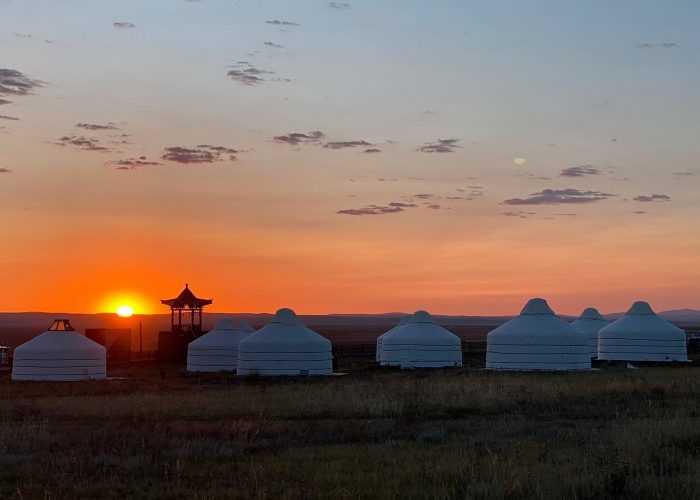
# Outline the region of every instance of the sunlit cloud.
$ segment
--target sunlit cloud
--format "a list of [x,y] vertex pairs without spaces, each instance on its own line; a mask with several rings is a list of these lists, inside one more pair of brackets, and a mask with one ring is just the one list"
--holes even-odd
[[115,123],[111,123],[103,124],[77,123],[76,127],[92,131],[111,130],[119,130]]
[[352,141],[334,141],[328,142],[322,147],[330,149],[339,149],[361,147],[366,147],[374,145],[364,140],[354,140]]
[[513,163],[516,165],[520,166],[524,165],[527,161],[527,159],[525,158],[515,157],[517,158],[513,158]]
[[429,143],[425,143],[419,150],[426,153],[451,153],[462,146],[459,145],[460,139],[453,138],[451,139],[439,139],[435,142]]
[[524,219],[529,218],[533,215],[537,214],[533,212],[521,211],[505,211],[507,212],[502,212],[499,214],[508,217],[515,217]]
[[160,158],[164,160],[185,164],[212,163],[226,160],[235,161],[237,158],[236,154],[240,151],[234,149],[222,146],[202,145],[194,147],[188,147],[174,146],[165,148],[165,152]]
[[53,144],[64,147],[71,147],[78,151],[86,151],[106,153],[112,151],[111,148],[101,145],[100,140],[96,138],[90,138],[80,135],[71,134],[71,135],[62,136],[59,140]]
[[586,204],[604,200],[617,195],[596,191],[584,191],[568,188],[570,189],[546,189],[532,194],[526,198],[514,198],[505,200],[501,203],[508,205],[546,205],[569,204]]
[[[17,70],[6,68],[0,68],[0,96],[12,95],[21,96],[31,95],[34,91],[36,89],[42,86],[42,82],[30,78],[24,74]],[[10,101],[3,101],[2,104],[6,104]]]
[[274,72],[262,70],[245,61],[240,61],[229,67],[233,68],[226,73],[231,79],[240,83],[246,86],[250,86],[262,84],[266,81],[263,75],[269,75],[274,74]]
[[283,135],[274,136],[272,140],[279,143],[283,143],[291,145],[298,145],[302,143],[317,143],[325,137],[325,133],[318,131],[311,131],[307,133],[294,132]]
[[570,167],[563,169],[559,175],[562,177],[582,177],[588,175],[599,175],[602,173],[600,169],[591,165],[585,165],[581,166],[576,166]]
[[396,202],[392,202],[386,205],[368,205],[361,208],[339,210],[335,213],[343,215],[361,216],[366,215],[381,215],[398,213],[403,212],[407,209],[418,207],[417,205],[412,203]]
[[671,201],[671,197],[667,195],[663,194],[654,194],[650,195],[642,195],[634,197],[633,200],[639,202],[666,202]]
[[130,158],[111,161],[106,164],[115,166],[119,170],[133,170],[143,166],[157,166],[162,165],[162,163],[153,161],[149,161],[146,156],[141,156],[137,158]]

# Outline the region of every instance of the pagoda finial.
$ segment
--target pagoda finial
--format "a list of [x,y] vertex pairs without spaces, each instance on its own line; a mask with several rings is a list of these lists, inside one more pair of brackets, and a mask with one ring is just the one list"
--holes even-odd
[[185,286],[185,288],[188,288],[188,283],[186,283]]

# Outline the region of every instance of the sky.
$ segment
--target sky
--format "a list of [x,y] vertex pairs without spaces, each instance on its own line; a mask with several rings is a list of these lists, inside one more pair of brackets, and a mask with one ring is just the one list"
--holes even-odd
[[516,314],[530,297],[545,297],[557,313],[574,314],[591,305],[605,312],[626,310],[634,300],[648,300],[655,309],[700,308],[700,128],[699,3],[687,1],[433,1],[147,0],[0,0],[0,311],[109,312],[126,302],[139,313],[168,312],[159,300],[176,296],[186,283],[217,312],[267,312],[290,306],[302,314],[369,313],[423,309],[439,314]]

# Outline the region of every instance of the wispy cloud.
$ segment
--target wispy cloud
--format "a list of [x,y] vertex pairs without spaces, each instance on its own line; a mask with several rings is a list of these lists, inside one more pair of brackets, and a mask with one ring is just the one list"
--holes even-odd
[[677,46],[677,44],[673,42],[667,42],[658,44],[652,43],[641,43],[636,45],[635,48],[646,49],[654,48],[659,47],[667,49],[669,49]]
[[584,191],[568,188],[570,189],[545,189],[539,192],[534,193],[525,198],[514,198],[505,200],[501,203],[508,205],[546,205],[569,204],[586,204],[604,200],[617,195],[596,191]]
[[634,197],[633,200],[639,202],[666,202],[671,201],[671,197],[667,195],[663,194],[654,194],[650,195],[642,195]]
[[435,142],[430,143],[426,143],[418,149],[422,152],[429,153],[451,153],[457,150],[456,149],[462,147],[459,145],[460,139],[453,138],[451,139],[439,139]]
[[280,26],[300,26],[300,24],[293,22],[289,21],[271,20],[267,20],[266,23],[268,24]]
[[13,34],[15,37],[22,38],[33,38],[33,35],[29,34],[13,32]]
[[524,218],[522,219],[529,218],[533,215],[537,214],[533,212],[521,211],[508,211],[506,212],[501,212],[500,214],[504,216],[511,217]]
[[146,166],[155,166],[162,165],[162,163],[153,161],[149,161],[146,156],[141,156],[137,158],[130,158],[111,161],[106,163],[109,165],[113,165],[119,170],[134,170],[139,167]]
[[[0,68],[0,96],[14,95],[19,96],[24,96],[32,94],[38,88],[42,86],[42,82],[30,78],[19,71],[7,68]],[[10,101],[4,101],[0,104],[6,104]]]
[[351,5],[349,3],[333,2],[329,2],[329,7],[336,10],[346,10],[350,9]]
[[93,138],[88,138],[84,136],[71,134],[71,135],[62,136],[59,140],[53,144],[64,147],[72,147],[76,150],[81,151],[87,151],[107,153],[113,151],[109,148],[101,145],[99,139]]
[[325,133],[318,131],[312,131],[305,133],[294,132],[283,135],[274,136],[272,140],[279,143],[283,143],[291,145],[298,145],[302,143],[317,143],[325,137]]
[[113,22],[113,27],[117,29],[132,29],[136,27],[134,23],[128,22]]
[[12,102],[4,99],[0,99],[0,105],[4,105],[9,104]]
[[12,172],[12,170],[4,167],[0,167],[0,174],[4,173],[8,173]]
[[333,149],[353,148],[358,147],[370,147],[374,145],[364,140],[353,140],[351,141],[334,141],[328,142],[323,146],[324,148]]
[[17,121],[20,119],[17,117],[6,115],[0,115],[0,119],[6,120]]
[[674,172],[673,175],[677,177],[687,177],[692,176],[695,174],[693,172],[687,171],[677,171],[679,172]]
[[403,212],[409,207],[413,207],[416,205],[405,204],[398,202],[394,202],[384,206],[378,205],[368,205],[361,208],[337,210],[337,214],[357,216],[370,215],[382,215]]
[[103,124],[77,123],[76,127],[92,131],[113,130],[119,130],[115,123],[111,123]]
[[580,166],[576,166],[570,167],[563,169],[559,175],[562,177],[582,177],[588,175],[599,175],[602,173],[600,169],[592,165],[584,165]]
[[248,86],[258,85],[263,83],[267,80],[262,75],[272,75],[274,72],[262,70],[245,61],[240,61],[229,67],[233,68],[226,73],[233,80],[238,82],[243,85]]
[[363,153],[381,153],[381,149],[375,148],[368,148],[363,151]]
[[212,163],[227,160],[234,161],[237,159],[236,155],[239,151],[234,149],[222,146],[203,145],[199,145],[195,147],[184,147],[178,146],[166,147],[161,159],[175,162],[183,164]]
[[270,41],[266,41],[265,40],[264,45],[269,47],[274,48],[280,49],[285,48],[284,45],[274,43]]

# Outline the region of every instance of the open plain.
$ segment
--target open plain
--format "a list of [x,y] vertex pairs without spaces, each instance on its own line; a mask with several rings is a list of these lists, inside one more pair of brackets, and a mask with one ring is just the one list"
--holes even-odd
[[339,370],[349,375],[323,378],[242,379],[233,375],[187,376],[182,368],[148,363],[110,367],[111,381],[70,383],[12,383],[6,373],[0,380],[0,496],[4,498],[127,498],[449,498],[694,498],[700,490],[700,371],[693,363],[683,366],[643,367],[635,371],[612,365],[586,373],[494,373],[479,369],[483,355],[464,360],[469,368],[429,371],[404,371],[376,368],[370,360],[341,361]]

